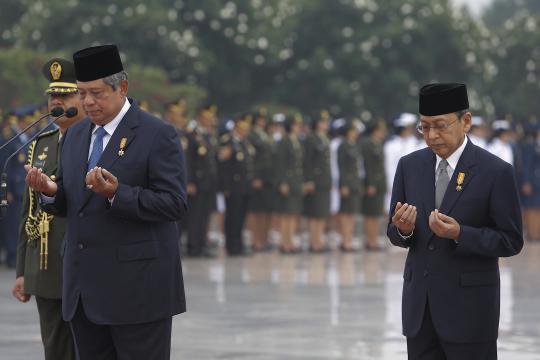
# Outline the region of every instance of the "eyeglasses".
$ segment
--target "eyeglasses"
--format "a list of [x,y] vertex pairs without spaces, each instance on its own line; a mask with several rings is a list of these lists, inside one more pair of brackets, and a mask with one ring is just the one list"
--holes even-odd
[[445,132],[449,127],[455,123],[458,119],[455,119],[455,120],[449,123],[443,122],[436,123],[435,125],[427,125],[419,123],[416,128],[419,133],[423,135],[428,134],[431,129],[432,129],[438,133]]

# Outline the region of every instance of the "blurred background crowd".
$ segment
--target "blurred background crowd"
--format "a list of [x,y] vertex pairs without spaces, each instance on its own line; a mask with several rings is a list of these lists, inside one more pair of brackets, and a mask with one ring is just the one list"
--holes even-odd
[[[472,9],[450,0],[336,0],[236,0],[232,1],[192,0],[137,2],[122,0],[111,3],[72,1],[3,0],[0,13],[0,73],[1,143],[47,112],[42,94],[47,82],[40,74],[41,65],[54,56],[68,58],[77,48],[104,43],[118,43],[130,77],[130,96],[151,112],[176,125],[187,161],[190,216],[180,227],[188,256],[215,256],[214,244],[225,243],[228,254],[237,255],[277,248],[283,253],[322,252],[338,247],[343,251],[380,250],[383,244],[384,214],[387,210],[394,171],[400,157],[425,146],[417,129],[417,96],[420,85],[434,81],[459,81],[468,84],[473,122],[471,140],[514,165],[522,197],[528,240],[540,240],[540,103],[536,100],[540,85],[540,30],[540,3],[530,0],[496,0],[483,2],[483,7]],[[17,213],[24,188],[25,149],[8,166],[10,214]],[[2,260],[12,267],[15,262],[6,240],[18,234],[17,216],[1,221]],[[6,149],[0,156],[1,164],[8,153]]]

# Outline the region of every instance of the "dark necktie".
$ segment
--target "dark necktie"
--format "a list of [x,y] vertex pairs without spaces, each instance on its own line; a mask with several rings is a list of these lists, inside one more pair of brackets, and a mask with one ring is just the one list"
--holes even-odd
[[94,140],[92,149],[88,163],[88,167],[87,170],[89,171],[94,168],[97,164],[103,151],[103,139],[104,137],[107,133],[104,129],[103,127],[99,127],[96,131],[96,136]]

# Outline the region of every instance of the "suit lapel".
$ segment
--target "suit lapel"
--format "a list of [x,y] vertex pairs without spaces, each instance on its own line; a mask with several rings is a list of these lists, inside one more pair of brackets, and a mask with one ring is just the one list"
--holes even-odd
[[[451,178],[447,188],[442,202],[440,211],[444,214],[448,216],[463,192],[467,190],[467,185],[474,176],[474,165],[475,145],[469,140],[460,158]],[[461,185],[461,189],[458,189],[458,185],[457,180],[460,172],[464,174],[463,182]]]
[[421,181],[420,188],[422,192],[422,195],[426,217],[429,218],[430,212],[434,209],[435,205],[435,168],[436,158],[434,153],[429,149],[429,154],[425,157],[424,166],[424,171],[423,175],[419,177],[420,181]]
[[74,164],[69,164],[63,168],[66,169],[73,169],[76,171],[74,173],[76,177],[75,184],[80,184],[80,196],[82,197],[87,190],[85,183],[85,179],[87,171],[88,155],[89,148],[93,125],[90,120],[86,117],[85,123],[78,132],[74,135],[74,139],[72,142],[75,144],[80,144],[81,151],[77,151],[73,153],[73,158]]
[[[136,134],[134,131],[138,124],[138,119],[139,109],[133,101],[130,108],[118,125],[102,154],[97,164],[98,167],[104,168],[110,171],[114,163],[121,157],[120,152],[120,143],[125,137],[126,141],[124,152],[125,152],[134,139]],[[94,194],[95,193],[85,187],[85,192],[81,206],[82,209]],[[86,170],[87,161],[84,162]],[[86,147],[89,148],[89,142]]]

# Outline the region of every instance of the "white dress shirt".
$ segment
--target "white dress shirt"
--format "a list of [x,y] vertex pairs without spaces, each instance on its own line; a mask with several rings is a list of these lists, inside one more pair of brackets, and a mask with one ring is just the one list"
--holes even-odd
[[[448,163],[448,165],[446,169],[448,174],[449,179],[451,179],[456,168],[459,160],[467,144],[468,140],[467,136],[465,136],[465,139],[460,147],[453,152],[446,160]],[[435,175],[435,184],[437,180],[437,169],[439,165],[443,158],[437,155],[436,154]]]
[[[105,149],[109,141],[123,118],[130,108],[131,106],[130,102],[126,98],[124,104],[119,113],[114,117],[112,121],[103,126],[106,133],[103,138],[103,150]],[[88,155],[88,161],[92,152],[93,146],[96,136],[97,129],[102,127],[98,125],[93,128]]]

